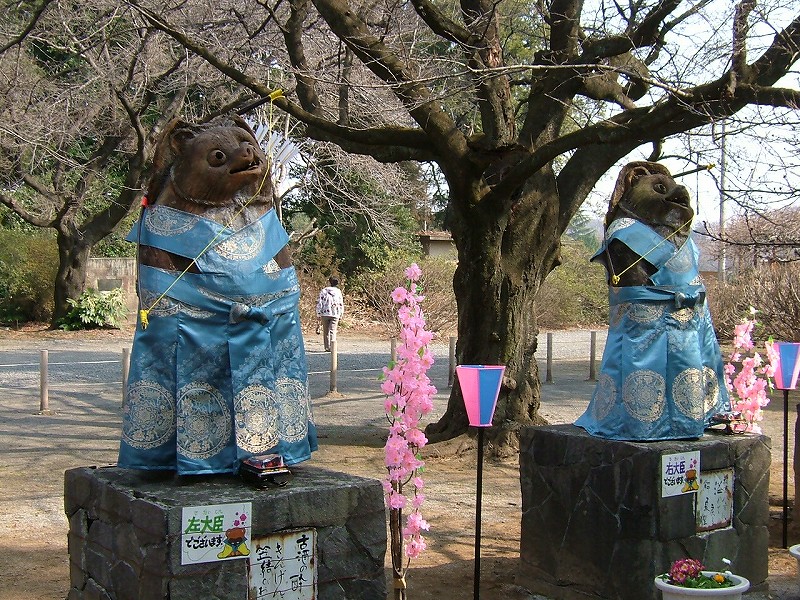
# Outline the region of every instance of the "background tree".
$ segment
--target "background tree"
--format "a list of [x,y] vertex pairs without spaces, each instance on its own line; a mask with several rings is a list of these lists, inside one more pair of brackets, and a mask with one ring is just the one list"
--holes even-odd
[[55,282],[53,325],[69,311],[68,299],[77,299],[84,290],[87,264],[91,249],[109,234],[141,199],[143,181],[155,140],[166,122],[181,112],[188,119],[239,104],[229,81],[155,29],[146,27],[143,18],[112,1],[99,0],[86,2],[47,0],[39,2],[3,1],[4,18],[0,35],[0,203],[33,227],[54,230],[58,249],[58,266]]
[[[130,1],[156,26],[250,92],[266,99],[276,86],[252,74],[248,67],[266,53],[286,77],[283,94],[273,104],[305,125],[305,135],[384,162],[418,161],[435,163],[448,183],[449,218],[460,261],[454,279],[459,321],[457,359],[464,363],[506,364],[506,376],[495,416],[494,440],[500,448],[513,445],[520,425],[538,422],[539,382],[535,356],[537,328],[534,304],[540,284],[560,260],[560,236],[602,175],[641,147],[652,143],[657,160],[662,141],[738,113],[749,106],[796,108],[800,95],[793,82],[778,84],[800,57],[800,18],[790,5],[757,5],[755,0],[698,0],[632,0],[626,3],[576,0],[537,0],[533,2],[461,0],[459,4],[425,0],[385,3],[351,3],[346,0],[221,1],[207,8],[203,22],[193,20],[182,2],[174,7]],[[442,419],[427,429],[432,440],[443,439],[466,431],[467,421],[457,386]],[[219,46],[218,39],[239,40],[237,52]]]

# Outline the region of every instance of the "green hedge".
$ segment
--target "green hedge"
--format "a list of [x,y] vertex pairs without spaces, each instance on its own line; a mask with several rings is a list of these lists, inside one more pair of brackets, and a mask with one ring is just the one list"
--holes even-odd
[[50,236],[42,234],[32,235],[26,232],[3,230],[0,234],[0,322],[10,324],[28,321],[48,321],[52,315],[53,305],[54,283],[58,266],[58,254],[55,240]]

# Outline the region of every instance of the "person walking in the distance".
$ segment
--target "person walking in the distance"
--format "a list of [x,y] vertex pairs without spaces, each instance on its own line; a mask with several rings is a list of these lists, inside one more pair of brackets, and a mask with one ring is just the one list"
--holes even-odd
[[336,341],[338,322],[342,316],[344,311],[344,305],[342,291],[338,288],[339,280],[335,277],[329,277],[329,286],[322,289],[319,295],[316,307],[316,313],[322,324],[322,330],[324,346],[325,351],[331,351],[331,344]]

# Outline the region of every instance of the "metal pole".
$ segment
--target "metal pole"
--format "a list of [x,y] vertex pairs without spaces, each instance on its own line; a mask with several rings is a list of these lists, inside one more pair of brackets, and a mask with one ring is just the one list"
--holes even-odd
[[330,371],[330,392],[337,392],[337,378],[338,364],[337,341],[331,341],[330,344],[331,366]]
[[46,414],[49,410],[49,400],[48,377],[48,350],[40,350],[40,413]]
[[479,600],[480,594],[480,557],[481,535],[482,476],[483,468],[484,427],[478,427],[478,446],[477,469],[476,498],[475,539],[474,581],[474,600]]
[[787,529],[788,525],[788,389],[784,389],[784,433],[783,456],[783,512],[782,535],[782,548],[788,548],[788,533]]
[[456,362],[456,337],[450,335],[449,342],[449,357],[448,380],[448,387],[452,387],[454,383],[455,372]]
[[596,353],[597,331],[590,331],[590,356],[589,377],[589,381],[596,381]]
[[719,236],[721,239],[719,246],[718,282],[723,285],[726,281],[726,271],[727,267],[726,260],[726,242],[725,244],[726,227],[725,223],[726,217],[725,207],[726,169],[726,123],[724,119],[721,123],[721,148],[720,181],[719,227]]
[[548,332],[546,338],[547,342],[546,353],[546,383],[553,383],[552,372],[553,344],[553,332]]
[[798,467],[800,464],[800,449],[797,442],[800,438],[800,404],[796,404],[796,412],[794,432],[793,459],[794,485],[794,515],[800,515],[800,477],[798,477]]
[[125,406],[127,399],[127,385],[129,376],[130,360],[130,347],[123,347],[122,352],[122,405]]

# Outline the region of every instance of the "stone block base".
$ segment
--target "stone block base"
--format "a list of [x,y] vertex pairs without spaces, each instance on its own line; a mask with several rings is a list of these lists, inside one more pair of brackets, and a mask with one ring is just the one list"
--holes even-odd
[[219,476],[185,478],[112,467],[71,469],[65,473],[65,510],[69,520],[68,544],[71,586],[67,600],[222,600],[249,598],[248,559],[181,565],[182,508],[242,502],[252,502],[252,536],[267,536],[293,530],[316,530],[318,600],[378,599],[387,597],[384,564],[387,541],[383,490],[379,481],[302,465],[292,467],[294,476],[287,486],[256,489],[233,477]]
[[[707,434],[697,441],[625,442],[595,438],[573,424],[528,428],[522,433],[520,460],[522,503],[521,554],[518,583],[533,592],[560,600],[596,598],[627,600],[657,600],[660,596],[653,583],[654,577],[667,571],[673,560],[686,557],[699,558],[709,569],[725,569],[722,558],[731,559],[733,572],[748,578],[753,589],[765,589],[768,572],[769,471],[771,460],[771,440],[763,436],[749,434],[732,436]],[[661,477],[662,455],[700,451],[700,482],[707,472],[733,472],[733,513],[731,523],[707,530],[698,526],[696,497],[693,493],[662,498]]]

